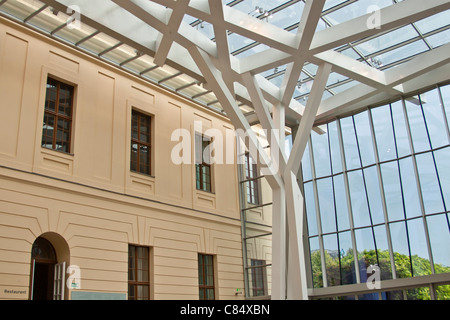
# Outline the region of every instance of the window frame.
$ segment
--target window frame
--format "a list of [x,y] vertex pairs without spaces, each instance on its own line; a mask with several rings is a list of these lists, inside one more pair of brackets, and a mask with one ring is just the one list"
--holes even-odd
[[[130,171],[132,172],[149,176],[152,176],[153,172],[153,164],[152,157],[153,151],[152,149],[153,145],[152,141],[153,137],[152,127],[153,129],[153,116],[132,107],[131,114],[130,144]],[[141,170],[141,162],[140,151],[142,146],[147,147],[148,152],[147,157],[148,165],[145,167],[149,170]],[[148,136],[148,142],[140,139],[141,133],[141,120],[145,117],[148,121],[148,132],[144,133]],[[133,122],[135,115],[138,116],[137,121],[137,138],[133,138]],[[136,169],[133,168],[133,145],[137,145],[137,152],[135,164],[136,164]]]
[[255,205],[261,204],[260,187],[260,178],[258,174],[258,166],[257,164],[250,155],[248,151],[245,154],[245,179],[247,182],[246,190],[247,192],[247,203]]
[[[205,149],[213,143],[213,138],[206,136],[202,133],[196,132],[195,135],[194,147],[195,151],[194,155],[195,159],[195,173],[196,189],[206,192],[213,193],[213,166],[209,163],[205,161],[204,157],[204,153]],[[201,141],[201,161],[197,159],[197,155],[200,151],[198,149],[198,137]],[[209,181],[204,181],[203,177],[203,173],[206,167],[209,173],[208,178],[209,176]],[[207,144],[204,143],[207,142]]]
[[[261,296],[265,296],[268,294],[267,267],[266,260],[260,259],[251,259],[251,264],[252,286],[252,291],[253,297]],[[262,295],[257,293],[262,290]]]
[[[215,271],[215,257],[214,255],[198,253],[198,266],[199,280],[198,285],[199,283],[199,300],[216,300]],[[209,264],[206,263],[206,257],[211,259],[212,280],[212,285],[208,285],[204,283],[201,283],[201,279],[206,279],[211,276],[207,272]],[[212,289],[213,295],[213,299],[207,299],[207,291]],[[202,295],[205,298],[201,299]],[[201,273],[202,277],[199,277]],[[203,295],[201,294],[203,291]]]
[[[127,282],[128,290],[128,300],[145,300],[138,296],[138,287],[143,286],[147,287],[147,300],[151,300],[151,293],[150,262],[151,258],[149,257],[151,252],[150,247],[130,244],[128,246],[128,278]],[[138,251],[139,247],[147,251],[147,260],[146,264],[148,268],[147,271],[148,272],[147,277],[147,281],[138,281],[138,273],[143,271],[146,269],[139,269],[138,260],[143,258],[139,258]],[[130,266],[130,258],[134,258],[134,266]],[[131,271],[133,271],[135,275],[135,279],[130,279]],[[134,295],[130,296],[130,287],[133,287]],[[134,255],[132,255],[132,251],[134,251]],[[130,298],[133,297],[133,299]]]
[[[76,90],[76,86],[67,82],[59,80],[58,78],[48,74],[47,76],[45,97],[44,104],[44,113],[43,118],[44,124],[48,115],[54,117],[54,125],[52,137],[52,145],[53,146],[49,147],[44,144],[44,137],[51,137],[48,135],[43,135],[48,131],[42,127],[41,136],[41,147],[46,149],[55,151],[67,154],[72,154],[73,142],[72,144],[73,128],[73,121],[75,100]],[[68,131],[69,135],[67,140],[61,142],[67,143],[67,152],[56,148],[58,140],[57,138],[58,134],[58,123],[60,119],[69,122]],[[60,105],[60,97],[61,85],[67,86],[70,90],[69,102],[70,106],[70,115],[61,114],[59,113]],[[47,106],[48,106],[49,99],[47,91],[49,85],[54,85],[55,82],[56,86],[55,106],[54,111],[50,110]]]

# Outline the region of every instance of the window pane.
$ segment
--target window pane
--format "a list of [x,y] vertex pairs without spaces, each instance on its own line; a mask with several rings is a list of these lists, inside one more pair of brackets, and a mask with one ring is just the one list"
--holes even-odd
[[437,169],[445,203],[446,209],[449,210],[450,206],[450,160],[449,162],[450,156],[450,148],[446,148],[444,149],[438,150],[434,152]]
[[385,280],[392,279],[392,270],[390,258],[388,242],[387,243],[386,227],[383,225],[374,227],[375,244],[376,244],[378,260],[378,265],[381,271],[381,280]]
[[324,134],[320,135],[312,131],[311,135],[313,150],[314,161],[316,174],[316,177],[321,177],[331,175],[330,158],[328,140],[328,134]]
[[343,174],[333,177],[335,197],[338,230],[345,230],[350,228],[348,207],[347,203],[347,199]]
[[449,222],[445,213],[440,215],[430,216],[427,219],[428,232],[430,237],[431,248],[435,269],[436,274],[450,272],[450,251],[448,247],[450,243],[450,231]]
[[328,132],[330,143],[331,154],[332,168],[333,173],[337,173],[342,172],[342,168],[341,153],[339,140],[336,121],[335,121],[328,124]]
[[318,237],[314,237],[309,240],[310,245],[311,265],[312,269],[313,285],[314,288],[319,288],[323,287],[322,261],[321,259],[319,243]]
[[447,137],[446,131],[445,120],[443,112],[438,89],[435,89],[420,95],[420,101],[421,101],[425,117],[428,131],[430,136],[431,142],[433,148],[437,148],[449,144],[448,135]]
[[377,168],[374,166],[364,169],[364,175],[368,197],[369,198],[370,212],[373,224],[378,224],[384,222],[384,215],[381,197],[380,187],[379,184]]
[[431,300],[430,291],[429,292],[429,287],[420,287],[422,288],[417,288],[406,290],[407,298],[407,300]]
[[395,134],[398,157],[402,157],[411,154],[410,145],[406,126],[405,117],[403,109],[403,105],[402,101],[397,101],[399,102],[392,103],[391,106],[394,124],[394,132]]
[[450,300],[450,285],[439,285],[441,286],[436,286],[436,300]]
[[357,250],[357,254],[359,263],[361,282],[364,283],[367,281],[367,268],[372,265],[378,264],[377,258],[375,250],[374,240],[372,230],[372,228],[366,228],[360,229],[355,230],[355,234]]
[[46,91],[46,95],[45,110],[56,112],[56,107],[57,87],[57,83],[56,81],[49,78],[47,84]]
[[441,194],[440,189],[437,178],[436,171],[432,155],[432,153],[428,153],[424,154],[416,155],[416,160],[417,164],[423,200],[426,214],[435,213],[444,211],[443,203]]
[[354,116],[356,130],[360,153],[361,157],[362,165],[365,166],[375,163],[375,158],[374,154],[372,134],[368,116],[368,111],[365,111]]
[[349,118],[340,119],[342,134],[343,143],[344,147],[344,151],[347,169],[349,170],[361,167],[361,163],[359,157],[359,155],[353,121],[352,117],[347,117]]
[[442,100],[444,104],[444,107],[446,115],[448,125],[450,126],[450,85],[448,85],[440,87],[440,89]]
[[381,170],[387,210],[389,221],[399,220],[404,218],[404,210],[402,198],[402,193],[397,161],[386,163],[381,165]]
[[350,231],[346,231],[348,232],[338,233],[339,239],[340,252],[341,266],[341,274],[342,284],[352,284],[356,283],[355,267],[354,262],[354,251],[352,245],[351,235]]
[[335,286],[340,285],[340,274],[339,253],[336,234],[331,235],[327,235],[323,237],[325,256],[326,269],[328,286]]
[[334,204],[334,199],[332,179],[330,177],[325,179],[321,179],[317,181],[317,186],[319,202],[320,214],[321,218],[322,232],[325,233],[336,232],[336,220]]
[[404,196],[404,201],[406,212],[407,218],[416,217],[421,215],[421,208],[419,199],[419,195],[417,187],[417,182],[415,176],[413,162],[413,160],[410,156],[409,158],[401,159],[399,162],[400,166],[400,170],[402,185]]
[[431,274],[431,269],[425,234],[424,226],[422,218],[415,219],[407,221],[408,227],[409,237],[411,254],[411,258],[413,266],[413,276],[418,276],[427,275]]
[[409,256],[409,247],[407,239],[406,227],[405,222],[398,222],[390,224],[391,237],[394,254],[395,268],[396,268],[397,278],[406,278],[412,276],[411,269],[411,264]]
[[308,228],[308,232],[310,236],[317,235],[318,233],[317,225],[315,200],[313,188],[313,182],[309,182],[304,184],[306,209]]
[[430,150],[430,146],[426,129],[421,107],[417,97],[413,97],[408,100],[405,100],[405,102],[411,133],[415,153]]
[[303,181],[307,181],[312,179],[311,167],[310,156],[309,143],[308,141],[302,160],[302,167]]
[[351,200],[354,225],[355,227],[370,226],[370,220],[367,199],[363,180],[362,171],[358,169],[358,171],[349,172],[348,177],[350,192],[350,196]]
[[390,105],[379,107],[371,110],[378,152],[379,158],[381,162],[389,160],[396,158],[396,153],[395,142],[392,124],[391,120],[391,116]]

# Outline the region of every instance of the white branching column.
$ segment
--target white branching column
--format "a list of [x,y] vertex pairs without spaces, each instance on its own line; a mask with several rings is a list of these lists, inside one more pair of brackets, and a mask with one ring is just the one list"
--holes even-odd
[[[189,51],[208,83],[220,101],[222,106],[235,127],[244,131],[248,134],[249,151],[254,159],[258,159],[265,172],[265,176],[273,191],[273,220],[272,273],[272,299],[307,299],[306,273],[304,252],[303,221],[304,216],[303,207],[303,198],[297,180],[300,163],[322,96],[332,66],[325,63],[320,65],[299,127],[289,159],[286,159],[283,136],[275,133],[284,132],[284,126],[280,128],[281,121],[277,119],[282,110],[277,110],[272,118],[269,112],[262,94],[254,77],[248,74],[243,77],[254,105],[257,114],[264,128],[271,131],[269,140],[272,157],[270,158],[262,148],[256,135],[240,109],[224,78],[221,71],[214,65],[213,60],[207,53],[195,46],[191,46]],[[281,108],[275,105],[274,109]]]

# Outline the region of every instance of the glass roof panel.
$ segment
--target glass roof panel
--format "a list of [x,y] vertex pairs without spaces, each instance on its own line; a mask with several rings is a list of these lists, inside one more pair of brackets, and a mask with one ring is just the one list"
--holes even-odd
[[421,40],[419,40],[396,49],[377,56],[376,55],[376,59],[381,62],[384,66],[394,64],[394,63],[413,56],[422,52],[429,50],[428,46]]
[[170,87],[175,89],[175,90],[181,87],[183,87],[189,84],[197,82],[193,78],[189,76],[184,74],[181,74],[177,76],[164,81],[164,84]]
[[198,85],[193,85],[177,91],[184,95],[189,97],[193,97],[207,91],[207,90]]
[[43,7],[45,5],[41,1],[31,0],[19,0],[15,1],[7,1],[2,4],[2,11],[7,13],[16,18],[21,20],[25,20],[28,17],[33,13]]
[[334,25],[340,24],[341,23],[366,14],[372,12],[374,8],[380,9],[392,5],[392,0],[361,0],[357,1],[346,1],[350,3],[343,7],[329,13],[324,17]]
[[74,44],[76,44],[83,39],[84,39],[95,33],[97,31],[93,28],[92,28],[85,24],[81,24],[79,28],[73,28],[71,29],[67,27],[65,27],[56,32],[54,35],[60,38],[70,42]]
[[156,66],[153,62],[154,61],[153,57],[152,57],[148,55],[143,55],[138,58],[131,61],[122,66],[133,71],[139,74],[143,73],[144,71]]
[[425,34],[434,30],[450,25],[450,10],[447,10],[432,16],[419,21],[414,24],[419,28],[419,29],[422,34]]
[[167,65],[162,66],[164,67],[160,67],[150,70],[149,72],[145,73],[145,76],[157,82],[158,82],[175,74],[179,72],[175,69]]
[[356,47],[360,52],[366,56],[371,55],[382,50],[392,47],[399,44],[403,42],[419,36],[419,35],[411,25],[407,25],[403,27],[370,40],[357,45]]
[[267,21],[272,24],[284,29],[298,23],[300,21],[301,17],[304,7],[304,2],[300,1],[295,3],[288,6],[284,7],[280,10],[272,13],[272,14]]
[[448,29],[446,30],[441,32],[433,35],[426,38],[427,42],[433,47],[433,49],[450,42],[450,29]]
[[80,44],[80,47],[97,55],[102,52],[118,44],[119,42],[118,40],[111,37],[104,33],[100,33],[95,36],[87,40]]
[[123,44],[118,47],[102,55],[102,57],[117,64],[120,64],[136,56],[138,53],[135,49],[125,44]]
[[58,12],[56,16],[50,7],[48,7],[27,21],[32,25],[47,32],[51,32],[59,27],[63,25],[67,22],[68,16],[61,12]]
[[[71,29],[64,25],[69,17],[62,12],[55,12],[41,1],[33,0],[9,0],[1,2],[0,13],[11,16],[27,25],[45,32],[49,35],[73,44],[79,48],[97,55],[120,67],[133,72],[153,82],[160,83],[174,90],[214,109],[221,109],[215,95],[207,91],[200,85],[196,85],[197,81],[175,69],[167,66],[160,68],[155,65],[151,56],[139,53],[133,48],[108,35],[82,23],[80,29]],[[436,48],[450,42],[450,9],[443,12],[383,34],[379,36],[359,40],[334,49],[347,56],[372,66],[384,69],[394,66],[417,54]],[[246,14],[295,33],[305,5],[305,0],[222,0],[222,2]],[[371,12],[375,9],[393,5],[401,0],[326,0],[316,31],[338,24]],[[228,36],[230,52],[240,58],[249,56],[269,48],[251,39],[231,32]],[[299,99],[306,101],[318,67],[311,63],[306,63],[301,74],[294,96]],[[328,80],[324,99],[360,83],[333,72]],[[204,33],[209,39],[214,39],[214,28],[210,23],[204,22],[193,16],[185,15],[182,22],[192,25],[193,31]],[[286,66],[280,66],[260,73],[277,86],[281,86]]]

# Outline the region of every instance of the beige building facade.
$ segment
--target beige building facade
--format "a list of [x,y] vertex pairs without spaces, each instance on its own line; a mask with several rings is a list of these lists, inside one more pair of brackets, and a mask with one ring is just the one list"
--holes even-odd
[[[137,288],[148,290],[144,296],[153,299],[201,299],[199,284],[205,275],[199,269],[201,259],[211,256],[212,266],[201,265],[213,279],[204,290],[215,299],[241,299],[244,280],[237,164],[212,165],[210,169],[210,188],[207,192],[196,187],[196,163],[176,165],[171,159],[171,150],[180,142],[171,140],[173,131],[183,128],[195,136],[194,123],[201,123],[204,131],[212,127],[229,136],[234,130],[229,120],[185,99],[13,22],[0,18],[0,211],[0,299],[29,299],[38,294],[39,286],[45,286],[54,298],[71,299],[128,299],[131,291]],[[150,154],[146,174],[132,170],[134,120],[133,111],[149,118],[149,144],[144,150]],[[62,101],[63,85],[73,89],[68,101],[73,107],[69,123],[58,113],[58,125],[68,130],[54,140],[66,141],[68,147],[63,151],[44,138],[50,131],[48,119],[52,101]],[[146,255],[136,258],[137,268],[133,261],[138,248],[145,248]],[[134,272],[148,273],[145,279],[136,279]],[[50,87],[55,88],[59,98],[49,97]],[[262,251],[267,249],[254,247],[247,249]],[[262,210],[251,213],[261,217]]]

